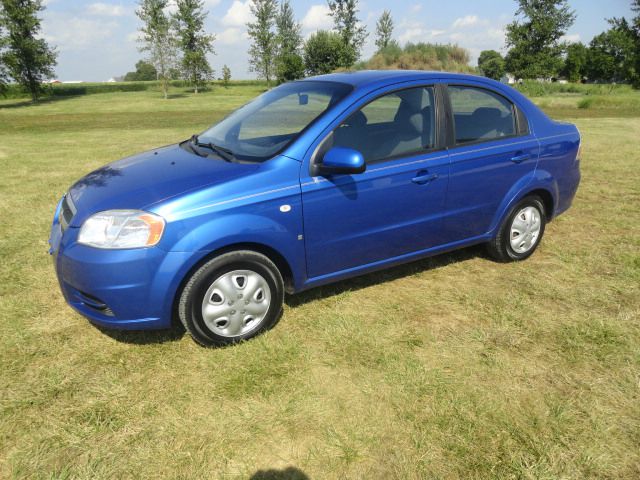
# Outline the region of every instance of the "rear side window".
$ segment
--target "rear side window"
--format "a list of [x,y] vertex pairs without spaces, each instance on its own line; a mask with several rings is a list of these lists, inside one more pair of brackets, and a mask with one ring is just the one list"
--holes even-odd
[[456,144],[464,144],[501,138],[516,135],[516,122],[513,104],[500,95],[485,89],[467,86],[450,86],[448,88],[455,126]]
[[369,164],[433,149],[435,145],[436,132],[434,91],[432,87],[419,87],[393,92],[382,96],[365,105],[362,109],[354,113],[337,128],[332,136],[333,146],[348,147],[361,152]]

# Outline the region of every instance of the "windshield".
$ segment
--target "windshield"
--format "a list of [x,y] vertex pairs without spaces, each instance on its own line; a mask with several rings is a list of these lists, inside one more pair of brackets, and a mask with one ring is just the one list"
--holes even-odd
[[335,82],[317,81],[301,81],[284,84],[265,93],[232,113],[217,124],[197,137],[199,144],[212,144],[233,154],[236,159],[251,161],[262,161],[270,158],[283,149],[307,127],[330,107],[346,96],[353,89],[349,85]]

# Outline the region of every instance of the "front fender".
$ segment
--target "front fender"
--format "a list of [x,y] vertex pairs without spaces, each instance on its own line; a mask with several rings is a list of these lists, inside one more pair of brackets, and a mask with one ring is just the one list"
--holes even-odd
[[513,206],[532,191],[537,190],[544,190],[550,193],[553,200],[554,210],[556,210],[559,194],[559,188],[556,179],[546,170],[537,169],[524,176],[516,182],[504,197],[492,221],[489,233],[494,236],[503,219],[510,211]]
[[[190,228],[187,224],[176,230],[186,234],[177,236],[170,250],[174,252],[193,252],[188,270],[211,253],[236,244],[254,244],[263,246],[278,253],[288,264],[293,275],[293,281],[296,288],[304,283],[306,268],[302,235],[302,213],[300,205],[292,205],[291,211],[285,214],[278,211],[282,218],[276,219],[261,215],[243,212],[215,215],[203,222],[193,222]],[[182,271],[181,275],[187,274]]]

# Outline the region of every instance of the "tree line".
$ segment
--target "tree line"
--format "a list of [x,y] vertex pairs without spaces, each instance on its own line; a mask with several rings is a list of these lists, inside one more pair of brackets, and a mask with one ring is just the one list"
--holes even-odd
[[640,0],[632,0],[631,9],[636,15],[633,19],[613,18],[608,20],[610,28],[594,37],[587,46],[581,42],[571,43],[563,41],[563,37],[576,20],[576,13],[570,9],[567,0],[518,0],[519,6],[516,19],[506,27],[506,45],[508,51],[505,57],[495,50],[486,50],[481,53],[478,60],[478,67],[483,74],[491,78],[500,79],[506,72],[518,79],[547,79],[563,77],[572,82],[586,81],[603,83],[624,82],[640,88]]
[[[252,20],[246,25],[249,38],[249,70],[268,83],[289,81],[308,76],[358,68],[444,69],[470,72],[468,52],[454,45],[408,44],[402,47],[393,39],[394,23],[390,10],[385,10],[376,22],[375,36],[376,54],[366,62],[359,62],[364,44],[369,34],[359,18],[359,0],[326,0],[334,28],[316,31],[305,41],[289,0],[253,0],[250,5]],[[493,50],[483,51],[477,61],[481,74],[498,79],[508,72],[519,78],[551,78],[563,76],[572,81],[627,82],[640,87],[640,0],[632,0],[632,11],[637,14],[633,19],[615,18],[609,20],[610,28],[592,39],[588,46],[581,43],[569,44],[562,39],[577,17],[566,0],[517,0],[519,7],[514,20],[506,28],[506,57]],[[143,24],[140,30],[140,50],[147,56],[125,78],[129,80],[158,80],[167,99],[170,80],[181,79],[189,83],[196,93],[212,79],[215,73],[208,60],[208,55],[214,54],[215,35],[206,31],[205,23],[208,13],[203,0],[139,0],[136,14]],[[57,53],[41,36],[40,15],[44,8],[42,0],[0,0],[0,94],[11,79],[19,84],[37,101],[43,92],[43,81],[53,77]],[[231,77],[231,70],[226,65],[222,67],[222,83],[227,85]],[[170,3],[176,7],[173,13],[169,12]]]

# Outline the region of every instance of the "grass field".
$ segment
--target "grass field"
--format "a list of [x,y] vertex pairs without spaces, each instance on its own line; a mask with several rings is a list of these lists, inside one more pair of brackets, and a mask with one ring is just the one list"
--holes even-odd
[[478,247],[288,297],[284,319],[265,336],[228,349],[201,349],[180,331],[121,333],[99,331],[64,304],[47,251],[48,230],[55,203],[75,179],[111,160],[155,146],[176,142],[203,128],[261,91],[261,86],[236,86],[195,96],[177,89],[166,102],[154,91],[99,94],[55,99],[33,107],[18,99],[0,102],[0,478],[137,478],[372,479],[491,478],[636,479],[640,477],[640,161],[640,92],[624,92],[625,98],[578,108],[585,95],[569,93],[535,99],[553,116],[577,122],[584,137],[583,180],[572,210],[549,225],[540,250],[525,263],[501,265],[488,260]]

